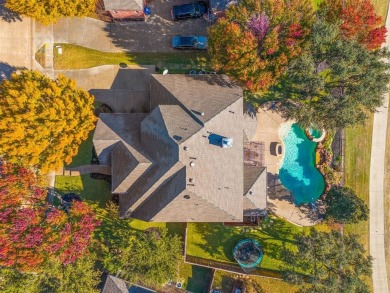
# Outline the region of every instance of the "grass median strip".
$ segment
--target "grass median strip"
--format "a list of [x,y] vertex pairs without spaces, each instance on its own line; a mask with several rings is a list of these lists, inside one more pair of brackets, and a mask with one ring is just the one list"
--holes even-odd
[[124,52],[112,53],[99,51],[76,45],[70,44],[55,44],[55,46],[62,46],[62,54],[58,54],[58,50],[54,50],[54,66],[56,70],[84,69],[102,65],[118,65],[123,63],[129,65],[155,65],[160,68],[166,68],[176,73],[188,73],[189,70],[211,70],[209,63],[209,58],[206,52],[201,52],[191,51],[193,52],[178,51],[170,53],[150,52]]

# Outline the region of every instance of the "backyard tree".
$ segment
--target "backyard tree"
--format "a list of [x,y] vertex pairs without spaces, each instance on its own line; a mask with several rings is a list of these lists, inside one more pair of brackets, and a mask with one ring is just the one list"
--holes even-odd
[[91,293],[97,293],[101,291],[97,289],[97,287],[100,281],[101,272],[95,269],[95,258],[94,254],[87,254],[69,265],[65,265],[58,262],[49,262],[38,272],[21,272],[12,268],[0,268],[0,292],[13,292],[36,293],[47,292],[66,293],[70,292]]
[[382,104],[383,94],[387,92],[390,79],[389,71],[390,67],[384,60],[390,57],[389,53],[386,49],[372,51],[368,51],[365,47],[353,41],[336,38],[339,30],[336,26],[318,19],[312,28],[311,42],[309,50],[291,62],[279,87],[273,89],[274,98],[280,99],[284,106],[283,113],[286,117],[294,119],[304,126],[316,126],[320,128],[332,128],[343,127],[364,122],[370,112],[374,112],[376,108]]
[[86,16],[94,12],[96,4],[96,0],[66,0],[62,1],[40,0],[5,0],[5,7],[15,12],[32,18],[44,24],[48,24],[56,21],[62,17],[79,17]]
[[[141,281],[143,284],[153,286],[164,283],[171,279],[175,279],[177,275],[178,265],[182,255],[182,246],[181,239],[177,234],[171,235],[166,228],[152,228],[151,231],[134,230],[129,225],[132,220],[122,220],[118,218],[117,206],[113,204],[107,206],[108,214],[105,215],[101,225],[98,229],[96,234],[100,247],[98,250],[99,258],[104,266],[111,274],[115,274],[120,271],[120,277],[131,282],[136,282]],[[110,233],[104,232],[109,230]]]
[[243,87],[252,91],[264,91],[277,82],[291,59],[297,56],[301,53],[303,45],[309,33],[313,18],[312,0],[292,0],[282,1],[266,0],[262,1],[250,0],[245,0],[231,6],[226,11],[226,16],[218,20],[209,30],[209,50],[213,67],[217,70],[225,72],[233,79],[241,83]]
[[67,212],[47,203],[47,190],[41,187],[33,172],[29,169],[3,164],[0,171],[0,266],[13,268],[22,271],[40,271],[47,261],[56,261],[65,265],[72,263],[84,254],[92,240],[92,236],[95,228],[99,223],[95,218],[92,208],[83,202],[73,202]]
[[0,155],[8,162],[23,166],[31,166],[44,172],[57,169],[65,163],[71,163],[72,157],[77,154],[79,146],[93,128],[96,119],[93,113],[93,98],[89,93],[76,87],[76,82],[60,74],[56,80],[52,80],[38,72],[25,70],[18,74],[13,74],[9,80],[4,80],[0,85]]
[[336,23],[339,25],[341,37],[346,39],[355,40],[370,50],[379,49],[382,43],[385,42],[386,32],[382,17],[376,14],[374,5],[372,4],[370,0],[326,0],[321,2],[320,8],[326,15],[327,20],[332,23]]
[[[338,231],[333,231],[329,233],[323,232],[319,232],[311,227],[310,234],[296,235],[297,247],[298,251],[286,249],[283,254],[283,259],[285,264],[284,273],[285,280],[294,284],[302,284],[305,280],[310,286],[306,285],[300,289],[300,292],[367,292],[371,292],[363,278],[371,275],[372,260],[371,256],[366,256],[366,252],[362,244],[358,243],[358,235],[341,235]],[[305,272],[306,275],[301,274]]]
[[356,195],[356,194],[352,189],[345,187],[334,186],[330,190],[326,195],[326,197],[324,201],[327,206],[326,213],[326,218],[333,219],[337,222],[345,224],[348,223],[357,223],[362,220],[367,221],[369,214],[369,210],[366,203]]

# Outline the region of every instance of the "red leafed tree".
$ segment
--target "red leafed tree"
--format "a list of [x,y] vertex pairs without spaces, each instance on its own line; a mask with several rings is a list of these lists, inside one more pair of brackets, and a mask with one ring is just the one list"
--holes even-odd
[[71,263],[80,257],[86,250],[91,241],[94,230],[99,223],[95,218],[91,207],[83,202],[73,202],[68,212],[46,204],[47,191],[41,187],[34,173],[28,169],[6,165],[1,165],[0,170],[0,266],[12,267],[22,271],[38,271],[41,265],[47,260],[57,259],[65,264]]
[[376,14],[375,8],[370,0],[326,0],[320,4],[320,9],[324,9],[327,13],[327,19],[332,22],[340,22],[340,29],[342,37],[349,39],[354,39],[371,51],[380,48],[382,43],[385,42],[386,34],[387,30],[383,24],[383,18]]
[[232,5],[226,10],[225,17],[218,20],[209,30],[209,50],[213,67],[219,71],[223,71],[248,90],[265,92],[271,86],[277,84],[291,59],[299,55],[309,34],[314,15],[312,4],[310,0],[242,0],[236,5]]

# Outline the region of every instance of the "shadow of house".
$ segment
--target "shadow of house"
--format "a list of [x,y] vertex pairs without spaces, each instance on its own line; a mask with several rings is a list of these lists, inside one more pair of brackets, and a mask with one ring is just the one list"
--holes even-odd
[[[244,165],[243,150],[243,106],[242,89],[233,85],[228,88],[210,80],[212,79],[229,81],[227,77],[214,75],[199,77],[180,75],[151,75],[150,85],[151,107],[152,111],[148,114],[137,113],[131,114],[101,114],[95,132],[93,140],[100,164],[111,165],[112,175],[112,192],[119,195],[120,217],[125,219],[130,217],[148,221],[177,222],[218,222],[231,221],[239,222],[243,220]],[[232,139],[229,148],[215,147],[208,139],[210,133],[216,133]],[[252,201],[253,208],[260,208],[257,201]]]
[[4,0],[0,0],[0,17],[3,21],[11,23],[12,22],[22,21],[22,19],[20,15],[10,10],[4,6],[5,2]]
[[27,68],[23,67],[18,67],[12,66],[7,63],[0,62],[0,82],[5,79],[9,79],[12,73],[18,70],[23,70]]
[[117,68],[116,74],[109,89],[92,89],[88,91],[94,96],[96,101],[106,104],[116,113],[130,113],[139,112],[146,113],[150,111],[150,98],[149,94],[150,88],[149,82],[150,76],[155,71],[155,66],[144,66],[139,68]]

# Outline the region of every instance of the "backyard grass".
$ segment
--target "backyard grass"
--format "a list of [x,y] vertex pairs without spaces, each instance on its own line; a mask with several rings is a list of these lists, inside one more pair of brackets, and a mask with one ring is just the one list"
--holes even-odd
[[190,69],[205,70],[210,70],[208,56],[206,52],[188,52],[180,51],[169,53],[137,52],[126,52],[112,53],[99,51],[76,45],[68,44],[54,44],[57,45],[61,45],[63,49],[63,53],[59,56],[57,50],[54,50],[54,69],[59,70],[80,69],[89,68],[101,65],[118,65],[123,63],[129,65],[155,65],[162,69],[166,68],[175,73],[188,73]]
[[[252,284],[252,289],[257,290],[254,292],[268,293],[283,292],[293,293],[299,288],[281,280],[256,276],[251,276],[247,279],[245,279],[246,282]],[[236,280],[240,277],[239,275],[226,272],[222,271],[216,271],[214,276],[213,289],[228,293],[232,292],[233,287]],[[255,291],[248,291],[249,292],[253,292]]]
[[[291,248],[295,246],[294,236],[303,231],[308,231],[308,228],[302,228],[294,225],[282,219],[276,217],[272,217],[273,222],[269,228],[253,227],[227,227],[222,224],[216,223],[188,223],[187,240],[187,254],[193,256],[223,262],[236,264],[232,255],[232,251],[235,245],[241,240],[247,238],[252,238],[258,240],[262,247],[264,252],[264,256],[260,267],[264,269],[275,271],[279,271],[282,264],[281,257],[281,252],[284,247]],[[327,226],[323,225],[319,225],[318,230],[330,230]]]
[[200,293],[207,292],[208,287],[211,281],[212,274],[212,270],[210,269],[185,263],[182,261],[179,267],[179,274],[178,281],[182,281],[183,289],[195,293]]

